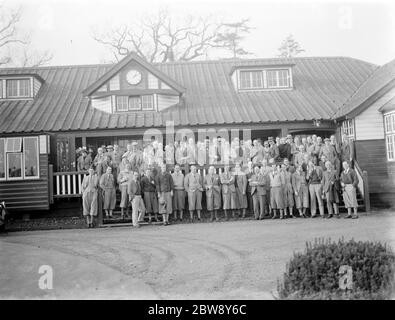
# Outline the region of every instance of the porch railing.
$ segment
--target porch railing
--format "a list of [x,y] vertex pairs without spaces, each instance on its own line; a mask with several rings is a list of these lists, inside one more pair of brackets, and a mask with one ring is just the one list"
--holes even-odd
[[82,197],[82,184],[83,178],[88,172],[56,172],[52,174],[54,178],[53,186],[54,190],[53,191],[53,198],[78,197]]

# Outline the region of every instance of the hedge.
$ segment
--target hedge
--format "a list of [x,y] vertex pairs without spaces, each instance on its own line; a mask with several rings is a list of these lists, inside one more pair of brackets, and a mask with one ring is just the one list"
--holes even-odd
[[[305,253],[296,253],[287,265],[282,282],[278,280],[278,293],[280,299],[389,299],[393,293],[394,285],[395,256],[390,247],[379,242],[345,241],[341,239],[336,242],[320,238],[313,243],[307,242]],[[352,271],[352,286],[340,288],[339,280],[342,276],[339,272],[341,266],[350,266]]]

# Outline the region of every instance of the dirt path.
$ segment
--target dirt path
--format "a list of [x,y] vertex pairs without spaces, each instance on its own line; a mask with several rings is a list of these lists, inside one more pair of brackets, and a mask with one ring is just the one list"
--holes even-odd
[[[298,219],[282,221],[237,221],[233,222],[172,225],[167,227],[157,226],[147,226],[137,230],[127,227],[100,229],[44,231],[11,233],[0,238],[0,298],[14,297],[21,298],[31,297],[38,298],[105,298],[202,299],[272,299],[271,292],[276,290],[277,279],[282,276],[286,264],[295,250],[302,251],[306,241],[322,236],[337,239],[343,236],[347,239],[387,241],[395,249],[395,213],[387,212],[363,217],[358,220],[344,220]],[[52,266],[54,271],[54,290],[43,290],[38,289],[38,267],[43,264]]]

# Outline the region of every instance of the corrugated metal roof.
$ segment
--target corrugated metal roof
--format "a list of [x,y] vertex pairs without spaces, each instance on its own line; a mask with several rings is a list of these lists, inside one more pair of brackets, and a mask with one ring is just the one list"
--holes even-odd
[[395,79],[395,59],[382,66],[377,68],[366,80],[350,97],[334,114],[333,118],[340,118],[347,115],[363,104],[366,100],[383,88],[388,84]]
[[[261,123],[284,121],[293,121],[317,119],[329,119],[373,72],[378,66],[360,60],[344,57],[305,57],[307,58],[230,60],[183,62],[157,64],[153,65],[186,89],[183,102],[157,113],[147,112],[137,112],[126,114],[109,114],[90,107],[89,99],[81,92],[111,69],[114,65],[97,65],[8,69],[0,69],[0,74],[15,74],[32,73],[37,74],[45,81],[34,101],[0,101],[0,133],[85,130],[116,128],[164,127],[167,120],[173,120],[176,126]],[[233,68],[260,65],[278,65],[280,64],[293,64],[293,90],[271,91],[259,91],[238,93],[233,86],[230,75]]]

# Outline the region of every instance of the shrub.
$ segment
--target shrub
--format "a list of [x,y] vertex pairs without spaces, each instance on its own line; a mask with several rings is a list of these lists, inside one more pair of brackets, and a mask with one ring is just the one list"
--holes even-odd
[[[305,253],[296,253],[287,265],[282,282],[278,282],[278,291],[280,299],[363,299],[390,299],[394,286],[394,269],[395,257],[390,247],[379,242],[357,242],[353,240],[346,242],[342,239],[335,243],[330,240],[316,239],[314,243],[306,243]],[[338,273],[341,266],[350,266],[352,271],[352,288],[340,288],[339,281],[342,275]]]

